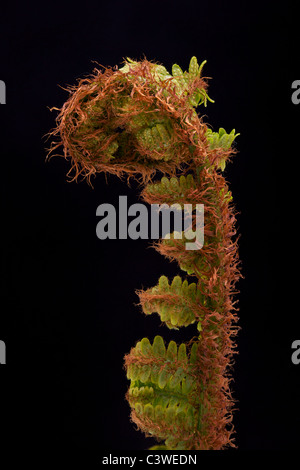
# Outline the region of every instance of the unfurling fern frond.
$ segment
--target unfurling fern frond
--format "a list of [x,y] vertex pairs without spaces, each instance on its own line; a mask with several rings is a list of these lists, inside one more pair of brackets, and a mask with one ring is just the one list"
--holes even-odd
[[[116,69],[95,70],[93,75],[80,81],[78,86],[70,89],[70,96],[57,117],[57,126],[52,135],[59,139],[51,145],[50,155],[62,144],[65,158],[70,159],[76,180],[81,174],[90,181],[92,175],[102,172],[123,176],[140,178],[146,184],[141,194],[144,201],[157,207],[164,204],[180,208],[187,204],[193,206],[188,212],[188,226],[165,236],[154,246],[161,254],[178,264],[187,278],[176,276],[171,280],[162,275],[155,287],[138,292],[142,309],[146,316],[157,312],[162,323],[169,328],[194,327],[196,336],[187,344],[165,343],[161,336],[156,336],[151,344],[148,338],[143,338],[125,357],[125,365],[130,385],[127,396],[131,411],[131,418],[146,435],[154,437],[161,443],[152,449],[184,449],[195,450],[222,449],[233,445],[232,407],[234,402],[231,395],[229,369],[235,349],[234,337],[238,329],[235,303],[233,299],[236,283],[240,277],[235,226],[235,213],[232,203],[232,197],[221,171],[234,152],[232,144],[237,135],[234,130],[228,135],[222,127],[218,132],[212,132],[198,115],[195,108],[212,100],[207,96],[207,84],[201,73],[206,60],[199,65],[196,57],[192,57],[187,71],[183,71],[179,65],[173,65],[171,74],[164,66],[145,60],[137,61],[127,58],[123,67]],[[194,210],[199,203],[204,206],[203,244],[197,237],[197,215]],[[193,236],[197,238],[196,249],[186,249]],[[156,171],[164,175],[159,181],[152,181]]]

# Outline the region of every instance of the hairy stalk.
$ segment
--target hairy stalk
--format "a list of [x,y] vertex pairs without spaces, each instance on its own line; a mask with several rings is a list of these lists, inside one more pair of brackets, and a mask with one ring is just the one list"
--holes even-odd
[[[217,133],[210,130],[194,109],[211,101],[207,94],[207,84],[201,75],[204,62],[199,66],[194,56],[186,73],[175,63],[170,74],[162,65],[145,60],[137,62],[127,58],[122,68],[102,68],[69,89],[70,96],[57,115],[57,126],[51,133],[55,138],[48,153],[52,156],[62,144],[65,158],[70,159],[75,180],[81,175],[89,180],[92,175],[102,172],[141,179],[144,184],[142,197],[146,203],[158,204],[205,204],[204,245],[200,250],[185,250],[185,231],[178,239],[174,233],[155,244],[155,248],[164,256],[177,262],[186,275],[187,279],[176,276],[172,281],[161,275],[157,287],[138,292],[142,309],[146,315],[157,313],[169,329],[196,324],[198,334],[187,343],[178,345],[172,340],[167,346],[161,336],[156,336],[152,343],[145,337],[124,357],[127,376],[131,383],[126,397],[131,407],[131,420],[148,436],[156,437],[162,444],[153,448],[168,449],[216,450],[234,446],[232,416],[234,402],[230,389],[230,368],[235,350],[234,339],[238,329],[234,297],[236,283],[240,276],[235,225],[235,213],[232,203],[232,197],[222,172],[230,156],[234,154],[232,144],[236,135],[234,129],[229,135],[221,127]],[[164,175],[160,181],[152,182],[156,171]],[[193,214],[191,228],[195,228],[195,218]]]

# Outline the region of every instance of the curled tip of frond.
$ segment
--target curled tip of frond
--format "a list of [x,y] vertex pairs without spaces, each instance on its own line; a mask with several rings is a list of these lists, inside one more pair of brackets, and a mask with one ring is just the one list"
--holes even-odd
[[89,180],[92,175],[100,172],[111,173],[121,177],[125,174],[130,177],[140,177],[145,182],[151,180],[157,170],[167,175],[173,175],[184,165],[192,160],[196,163],[210,156],[210,149],[206,137],[207,127],[193,109],[203,103],[205,106],[208,99],[206,81],[200,76],[205,60],[199,67],[196,58],[192,58],[188,72],[183,72],[178,65],[174,64],[171,75],[162,65],[144,59],[138,62],[126,57],[124,66],[120,68],[103,67],[94,69],[91,75],[80,80],[77,85],[68,87],[69,97],[59,112],[56,121],[56,128],[49,134],[54,140],[49,151],[48,156],[62,146],[64,158],[71,160],[71,171],[76,179],[81,176],[85,177]]

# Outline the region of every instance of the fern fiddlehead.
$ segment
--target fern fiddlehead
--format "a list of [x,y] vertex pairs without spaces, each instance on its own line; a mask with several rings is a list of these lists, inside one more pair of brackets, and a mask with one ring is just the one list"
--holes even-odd
[[[161,275],[157,286],[138,292],[142,309],[146,315],[157,313],[169,329],[195,324],[197,336],[188,343],[178,345],[172,340],[167,346],[161,336],[155,336],[152,343],[145,337],[124,357],[127,376],[131,382],[127,395],[131,410],[131,418],[144,433],[165,442],[155,448],[206,450],[233,446],[232,408],[234,401],[231,396],[229,370],[235,350],[234,338],[238,329],[234,297],[236,283],[240,276],[235,225],[235,214],[231,195],[222,171],[233,152],[232,143],[236,135],[234,130],[228,134],[222,127],[217,133],[210,130],[194,109],[211,101],[207,94],[207,83],[202,77],[204,61],[200,66],[194,56],[186,73],[177,64],[173,65],[171,74],[161,65],[145,60],[138,62],[128,59],[122,68],[95,70],[93,75],[80,81],[77,86],[70,88],[70,96],[57,115],[57,125],[52,134],[56,137],[50,149],[52,155],[61,144],[66,158],[70,158],[76,179],[80,174],[89,179],[95,173],[106,172],[122,176],[142,178],[145,186],[142,193],[143,201],[153,204],[203,204],[205,208],[204,245],[200,250],[185,250],[185,232],[179,239],[174,233],[158,242],[155,247],[162,255],[177,262],[188,279],[176,275],[172,281]],[[152,181],[156,171],[164,175],[160,181]],[[192,215],[191,227],[195,228],[195,216]]]

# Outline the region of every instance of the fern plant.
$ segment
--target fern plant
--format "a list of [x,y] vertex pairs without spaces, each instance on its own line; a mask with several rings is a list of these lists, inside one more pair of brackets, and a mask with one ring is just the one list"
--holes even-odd
[[[201,73],[206,60],[199,65],[196,58],[192,57],[188,71],[184,71],[175,63],[170,74],[162,65],[146,60],[136,61],[126,58],[123,67],[95,69],[93,74],[69,89],[70,96],[58,113],[49,155],[53,155],[62,144],[65,158],[70,159],[74,180],[81,175],[89,180],[93,174],[101,172],[141,179],[144,184],[142,197],[145,202],[153,204],[203,204],[205,208],[204,245],[201,250],[185,250],[185,232],[180,239],[174,233],[156,243],[155,248],[164,256],[178,263],[185,277],[175,276],[172,280],[162,275],[155,287],[138,292],[142,309],[146,316],[156,312],[168,328],[173,329],[195,324],[195,335],[188,344],[165,343],[161,335],[152,339],[142,338],[125,357],[125,366],[130,384],[127,396],[131,409],[131,420],[148,436],[156,437],[159,444],[152,449],[187,449],[198,450],[223,449],[229,446],[234,446],[232,416],[234,402],[230,388],[230,368],[235,351],[235,336],[238,330],[235,301],[236,283],[240,276],[237,241],[235,225],[236,221],[231,192],[222,173],[228,160],[235,153],[232,144],[237,135],[233,129],[229,134],[221,127],[218,132],[213,132],[196,112],[196,107],[212,102],[207,93],[207,84]],[[158,181],[152,181],[156,172],[164,176]],[[195,215],[190,226],[195,229]]]

